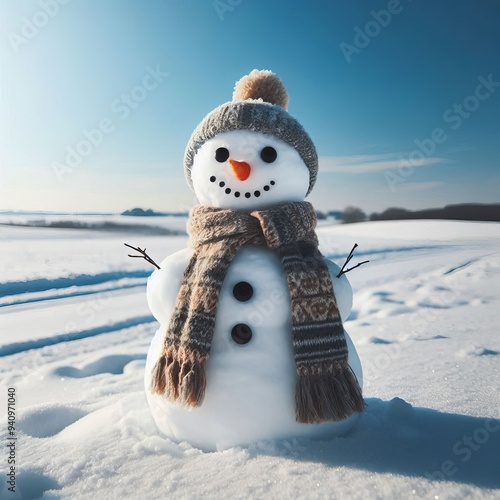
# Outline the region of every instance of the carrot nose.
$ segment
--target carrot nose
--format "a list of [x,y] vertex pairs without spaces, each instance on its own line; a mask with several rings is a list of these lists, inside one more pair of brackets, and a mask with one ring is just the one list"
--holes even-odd
[[250,165],[246,162],[242,161],[237,161],[232,159],[228,159],[229,162],[235,175],[238,179],[242,181],[247,179],[250,175],[251,169]]

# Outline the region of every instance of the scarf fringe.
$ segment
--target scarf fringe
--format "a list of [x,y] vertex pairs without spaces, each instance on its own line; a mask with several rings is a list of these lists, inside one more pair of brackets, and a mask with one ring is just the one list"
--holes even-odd
[[162,354],[155,364],[152,370],[152,377],[150,387],[151,392],[161,395],[165,395],[169,400],[193,407],[200,406],[204,398],[206,386],[206,375],[205,370],[206,358],[201,356],[196,352],[187,353],[185,349],[170,347]]
[[340,421],[356,413],[361,413],[365,406],[361,390],[356,376],[346,361],[335,361],[331,364],[308,367],[302,365],[298,370],[295,399],[296,405],[296,421],[300,423],[318,423],[326,421]]

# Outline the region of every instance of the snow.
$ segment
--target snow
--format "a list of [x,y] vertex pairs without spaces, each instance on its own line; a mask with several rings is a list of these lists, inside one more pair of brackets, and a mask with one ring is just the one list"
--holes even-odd
[[146,282],[153,269],[141,259],[129,259],[123,242],[145,247],[155,260],[186,247],[186,236],[160,236],[75,229],[0,227],[2,254],[0,288],[0,406],[0,441],[7,443],[6,419],[7,388],[15,387],[17,404],[17,494],[7,492],[5,448],[0,463],[0,498],[196,498],[204,496],[223,498],[500,498],[500,410],[498,402],[500,341],[498,330],[500,299],[500,224],[492,223],[438,221],[400,221],[322,226],[318,229],[322,252],[340,265],[355,242],[359,244],[352,263],[367,259],[371,262],[348,274],[354,293],[353,311],[345,325],[362,360],[367,409],[347,435],[318,441],[303,438],[261,442],[210,454],[183,443],[178,444],[164,437],[156,426],[147,403],[143,382],[147,351],[158,327],[149,311],[146,298]]

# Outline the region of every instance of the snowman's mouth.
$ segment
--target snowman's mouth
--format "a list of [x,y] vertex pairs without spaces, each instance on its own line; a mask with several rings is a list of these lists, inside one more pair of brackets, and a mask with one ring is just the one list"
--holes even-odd
[[[237,198],[243,196],[246,198],[251,198],[252,196],[256,197],[260,197],[263,192],[271,191],[269,190],[277,183],[272,179],[268,184],[264,185],[260,190],[256,190],[252,192],[248,191],[243,192],[243,191],[234,190],[229,187],[227,187],[225,181],[219,181],[218,184],[220,188],[224,190],[227,195],[232,195]],[[210,182],[214,183],[217,182],[217,178],[214,176],[210,176]]]

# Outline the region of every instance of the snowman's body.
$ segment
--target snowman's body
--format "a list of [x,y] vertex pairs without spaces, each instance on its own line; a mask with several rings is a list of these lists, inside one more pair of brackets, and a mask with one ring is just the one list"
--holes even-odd
[[[219,293],[215,324],[206,369],[206,388],[203,401],[197,407],[188,407],[168,399],[161,382],[164,372],[158,371],[151,391],[152,369],[163,362],[164,341],[186,268],[192,255],[190,248],[176,253],[164,260],[148,281],[148,300],[151,311],[160,323],[148,353],[145,377],[146,392],[154,419],[164,434],[176,441],[185,441],[204,450],[218,450],[262,440],[298,437],[326,437],[345,433],[352,425],[354,417],[338,421],[304,424],[296,422],[295,401],[297,366],[293,351],[291,300],[287,280],[277,253],[263,246],[244,245],[230,263]],[[193,133],[185,154],[185,175],[202,206],[251,213],[294,202],[302,203],[316,181],[317,155],[313,143],[299,124],[285,112],[288,99],[282,82],[268,71],[255,71],[237,83],[233,102],[221,106],[208,115]],[[347,320],[352,304],[352,292],[346,277],[336,278],[340,268],[326,260],[331,275],[338,309],[342,320]],[[348,361],[361,386],[362,378],[360,361],[349,336],[345,334],[348,350]],[[323,343],[312,337],[312,343],[320,350]]]
[[[221,290],[212,347],[207,367],[207,386],[203,405],[194,409],[183,407],[149,391],[151,369],[161,353],[163,339],[173,309],[184,271],[192,254],[189,249],[179,251],[166,259],[160,265],[161,269],[154,272],[148,281],[148,302],[152,312],[161,325],[152,341],[147,358],[145,382],[148,401],[157,425],[164,434],[177,442],[186,441],[204,450],[219,450],[260,440],[296,437],[327,437],[345,433],[352,426],[355,416],[343,421],[318,424],[300,424],[295,421],[295,405],[294,400],[296,369],[292,351],[290,299],[286,279],[277,256],[267,248],[247,246],[240,250],[230,267]],[[342,319],[346,319],[352,307],[352,292],[346,277],[336,278],[339,267],[326,260],[333,280],[335,293]],[[252,339],[246,344],[236,344],[230,333],[236,324],[246,324],[252,329]],[[356,350],[346,333],[349,350],[349,364],[362,384],[361,366]],[[241,282],[250,284],[254,293],[249,300],[241,301],[234,296],[234,287]]]

